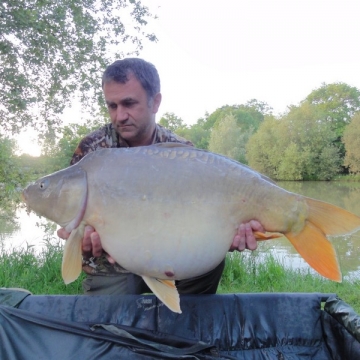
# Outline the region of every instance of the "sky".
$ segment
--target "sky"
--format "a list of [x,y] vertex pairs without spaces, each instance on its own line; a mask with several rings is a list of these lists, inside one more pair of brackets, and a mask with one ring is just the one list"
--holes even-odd
[[[151,12],[158,15],[158,19],[149,22],[147,29],[153,31],[159,40],[155,43],[144,41],[144,48],[139,56],[152,63],[157,67],[161,80],[161,90],[163,98],[157,119],[167,112],[172,112],[190,125],[196,123],[198,119],[224,105],[245,104],[248,100],[255,99],[265,102],[273,108],[274,114],[280,114],[286,111],[289,105],[296,105],[314,90],[324,83],[343,82],[360,89],[360,23],[358,17],[360,10],[360,0],[238,0],[206,1],[184,0],[180,1],[166,0],[142,0],[143,4],[148,6]],[[81,122],[80,106],[76,104],[65,111],[64,118],[69,122]],[[39,154],[39,149],[35,142],[31,147],[33,156]],[[30,133],[24,135],[25,147],[29,148],[27,142]]]

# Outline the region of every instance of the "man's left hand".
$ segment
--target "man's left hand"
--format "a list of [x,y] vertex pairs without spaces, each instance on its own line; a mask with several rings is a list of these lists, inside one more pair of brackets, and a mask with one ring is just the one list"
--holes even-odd
[[238,230],[234,238],[229,251],[233,251],[235,250],[242,251],[246,249],[252,250],[256,250],[257,246],[257,241],[253,233],[254,231],[264,232],[264,228],[259,222],[255,220],[251,220],[250,222],[241,224],[239,225]]

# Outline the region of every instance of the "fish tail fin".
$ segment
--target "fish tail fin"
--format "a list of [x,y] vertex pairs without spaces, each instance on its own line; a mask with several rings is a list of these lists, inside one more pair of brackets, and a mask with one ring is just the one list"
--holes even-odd
[[65,244],[62,262],[62,276],[65,284],[68,284],[76,280],[79,276],[81,272],[82,268],[82,241],[84,230],[84,224],[80,224],[80,226],[72,231],[69,238],[67,239]]
[[143,279],[153,293],[172,311],[177,313],[181,313],[180,304],[180,299],[179,294],[176,288],[174,280],[163,280],[154,278],[147,276],[142,276]]
[[308,263],[312,267],[323,276],[337,282],[341,282],[342,277],[335,249],[331,243],[326,237],[328,235],[343,235],[357,230],[360,226],[360,217],[334,205],[309,198],[305,198],[308,206],[308,217],[306,221],[305,226],[300,233],[296,234],[289,232],[284,234],[290,241],[298,252]]
[[342,276],[334,247],[321,230],[309,221],[307,221],[305,226],[299,234],[295,235],[292,233],[286,233],[284,234],[307,263],[315,270],[323,276],[337,282],[342,282]]
[[309,221],[322,230],[324,234],[329,235],[344,235],[349,233],[354,232],[360,228],[360,217],[344,209],[334,205],[324,202],[309,198],[305,198],[308,208],[309,213],[308,218]]

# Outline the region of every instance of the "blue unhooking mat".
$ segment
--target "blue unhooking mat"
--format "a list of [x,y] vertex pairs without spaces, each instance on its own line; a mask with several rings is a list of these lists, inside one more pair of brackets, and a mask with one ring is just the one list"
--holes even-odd
[[[2,289],[0,293],[0,359],[12,360],[35,359],[57,360],[80,359],[247,359],[261,360],[310,359],[360,359],[360,318],[351,307],[333,295],[317,294],[240,294],[181,296],[182,314],[173,313],[152,295],[136,296],[38,296]],[[324,310],[320,305],[326,300]]]

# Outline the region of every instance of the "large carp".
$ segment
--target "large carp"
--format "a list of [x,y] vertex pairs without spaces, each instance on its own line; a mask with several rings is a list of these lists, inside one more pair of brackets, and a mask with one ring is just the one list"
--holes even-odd
[[174,311],[180,312],[179,297],[173,280],[185,279],[203,274],[216,267],[224,258],[229,249],[239,224],[256,218],[268,232],[279,232],[285,235],[305,260],[322,275],[336,281],[341,281],[341,275],[335,251],[325,235],[338,235],[351,232],[360,227],[360,217],[335,206],[286,191],[264,176],[237,162],[223,156],[179,144],[168,143],[142,147],[98,150],[87,155],[75,165],[39,179],[24,190],[23,196],[29,208],[67,229],[71,234],[65,245],[62,268],[63,279],[67,283],[74,281],[80,275],[82,263],[81,244],[86,224],[93,226],[99,233],[104,250],[126,269],[141,276],[155,295]]

